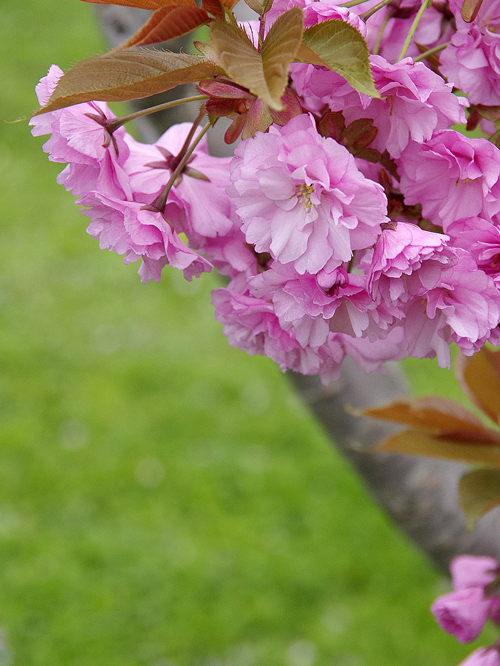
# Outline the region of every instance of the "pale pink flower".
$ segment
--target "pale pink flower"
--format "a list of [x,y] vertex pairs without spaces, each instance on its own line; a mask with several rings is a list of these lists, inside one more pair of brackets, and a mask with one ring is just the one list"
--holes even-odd
[[471,103],[492,106],[500,104],[500,36],[498,32],[500,28],[500,15],[499,4],[497,0],[484,0],[474,21],[467,24],[461,17],[461,2],[450,0],[450,7],[455,17],[457,30],[451,39],[451,43],[440,55],[440,69],[444,76],[459,89],[468,94]]
[[366,25],[357,15],[346,8],[323,0],[275,0],[271,8],[266,15],[266,19],[267,25],[274,23],[277,18],[286,11],[296,6],[302,8],[304,13],[304,23],[305,29],[322,21],[332,19],[345,21],[355,28],[365,37],[366,35]]
[[[177,231],[186,233],[190,241],[201,246],[206,238],[213,238],[229,233],[233,227],[232,201],[225,191],[228,182],[230,158],[216,158],[209,155],[205,136],[197,146],[189,162],[178,180],[170,190],[165,212]],[[125,137],[131,153],[124,166],[130,181],[134,200],[149,204],[160,194],[172,175],[176,157],[179,153],[192,126],[191,122],[171,126],[155,144],[143,144],[129,136]]]
[[441,282],[434,288],[429,290],[426,296],[426,314],[431,319],[435,319],[439,334],[449,343],[454,341],[465,355],[471,355],[480,349],[486,341],[495,342],[494,333],[500,322],[500,293],[491,278],[478,268],[476,263],[470,255],[464,251],[456,250],[458,261],[453,267],[442,273]]
[[346,108],[344,112],[347,124],[359,118],[372,118],[378,130],[377,136],[370,146],[382,152],[387,149],[392,158],[399,158],[410,141],[421,143],[432,138],[433,132],[446,129],[456,123],[465,123],[465,115],[463,106],[468,104],[466,99],[455,96],[452,92],[452,86],[443,82],[442,78],[433,72],[421,62],[415,63],[410,57],[393,64],[378,55],[370,58],[375,85],[382,99],[372,98],[367,108],[362,108],[360,104]]
[[310,65],[296,65],[291,74],[298,93],[303,96],[308,106],[318,112],[326,105],[333,111],[342,111],[347,125],[361,118],[373,119],[373,125],[379,131],[370,146],[383,153],[386,149],[393,158],[398,158],[411,140],[420,143],[431,138],[436,131],[446,129],[456,123],[465,123],[465,114],[462,107],[468,105],[467,99],[455,96],[452,92],[452,86],[444,83],[442,78],[433,72],[423,63],[406,58],[393,65],[383,57],[372,55],[370,59],[373,79],[382,99],[376,99],[358,93],[337,74],[323,68],[316,68]]
[[228,288],[221,288],[212,292],[212,303],[215,308],[215,319],[223,324],[223,331],[228,340],[230,345],[246,351],[251,355],[258,354],[267,356],[279,364],[283,372],[288,369],[305,374],[318,374],[321,364],[321,360],[317,350],[310,347],[302,348],[296,339],[293,330],[285,331],[280,325],[272,304],[243,292],[239,288],[235,288],[234,283]]
[[488,617],[490,602],[485,596],[483,588],[477,587],[469,587],[438,597],[431,606],[431,611],[442,629],[456,638],[459,642],[464,643],[475,640],[481,632]]
[[471,139],[454,130],[446,130],[436,133],[433,138],[422,144],[410,143],[402,155],[398,163],[398,170],[401,176],[401,190],[408,205],[421,203],[423,215],[447,232],[448,226],[456,220],[466,217],[480,217],[490,219],[500,211],[500,149],[485,139]]
[[[368,48],[372,52],[378,40],[380,40],[378,53],[391,62],[396,62],[402,47],[408,34],[409,28],[421,4],[420,0],[403,0],[403,2],[391,4],[387,7],[377,12],[367,20],[367,40]],[[421,18],[406,54],[413,59],[421,53],[415,43],[424,45],[429,49],[448,41],[453,33],[453,28],[446,12],[441,11],[433,6],[429,6]],[[364,3],[352,8],[352,11],[364,12],[368,7]],[[383,30],[381,37],[379,32]],[[373,4],[377,4],[376,0]]]
[[398,302],[406,302],[416,296],[425,297],[428,291],[435,288],[442,282],[442,272],[457,263],[457,258],[454,253],[448,246],[449,237],[445,235],[426,231],[413,224],[398,222],[395,228],[387,227],[381,234],[374,251],[372,261],[368,271],[368,288],[373,298],[383,300],[388,304]]
[[141,281],[146,282],[152,279],[159,281],[163,267],[168,264],[184,272],[184,277],[189,280],[211,270],[211,264],[205,259],[186,246],[171,227],[167,218],[158,212],[145,209],[143,204],[114,199],[100,193],[93,193],[79,200],[81,204],[90,207],[81,211],[91,219],[87,232],[99,241],[100,248],[109,250],[125,256],[125,264],[143,258],[143,264],[140,269]]
[[[123,196],[131,198],[131,191],[128,178],[122,167],[130,154],[125,141],[125,128],[119,128],[111,135],[105,127],[106,121],[116,118],[104,102],[89,102],[72,106],[33,117],[29,122],[33,127],[32,134],[36,136],[51,133],[51,136],[43,146],[43,150],[48,153],[50,161],[70,163],[58,177],[58,182],[78,197],[94,190],[113,196]],[[62,73],[58,67],[52,65],[48,74],[37,86],[37,92],[41,105],[47,101]]]
[[380,225],[388,219],[385,214],[387,203],[382,187],[362,175],[349,152],[332,139],[325,139],[319,135],[311,116],[303,114],[294,118],[283,127],[271,126],[268,134],[257,132],[255,137],[244,141],[236,148],[231,167],[232,186],[228,191],[235,200],[236,209],[247,242],[255,246],[257,252],[269,252],[273,258],[284,264],[292,262],[297,272],[314,274],[323,269],[330,271],[351,258],[353,250],[369,247],[376,239],[380,231]]

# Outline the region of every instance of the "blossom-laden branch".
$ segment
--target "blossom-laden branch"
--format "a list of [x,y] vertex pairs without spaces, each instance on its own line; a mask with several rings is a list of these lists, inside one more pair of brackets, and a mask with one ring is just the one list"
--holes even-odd
[[[486,138],[472,138],[454,128],[481,124],[496,138],[500,129],[500,107],[494,94],[500,63],[496,47],[497,4],[492,0],[430,3],[422,1],[349,3],[343,6],[309,0],[248,0],[258,19],[239,25],[233,14],[234,0],[205,0],[198,9],[192,0],[122,0],[152,12],[148,21],[130,40],[112,51],[80,62],[64,74],[54,66],[37,88],[41,107],[32,119],[33,134],[52,134],[45,147],[52,160],[69,163],[58,179],[74,194],[90,220],[88,230],[104,248],[125,255],[125,262],[141,259],[141,280],[159,279],[166,264],[181,269],[188,280],[214,268],[230,280],[213,294],[215,313],[232,345],[274,359],[282,368],[319,376],[326,383],[339,375],[342,360],[349,354],[368,372],[390,359],[437,357],[440,366],[448,366],[453,342],[469,357],[488,343],[497,344],[500,337],[500,149]],[[135,115],[115,118],[105,101],[141,99],[189,83],[197,86],[201,103],[199,119],[206,113],[210,126],[225,116],[231,121],[224,138],[228,144],[242,137],[231,158],[211,158],[200,130],[185,123],[170,128],[154,146],[135,141],[122,126]],[[201,56],[142,47],[183,33],[202,23],[209,26],[209,43],[195,42]],[[470,77],[471,34],[480,57]],[[454,94],[454,86],[460,88],[474,105],[467,121],[468,98]]]

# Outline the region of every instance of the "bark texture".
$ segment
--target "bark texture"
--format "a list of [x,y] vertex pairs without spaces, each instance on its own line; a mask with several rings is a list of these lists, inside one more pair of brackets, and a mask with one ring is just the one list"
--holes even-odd
[[[408,395],[408,387],[397,365],[387,364],[387,375],[365,375],[349,358],[344,364],[341,379],[324,388],[317,378],[288,373],[293,385],[330,438],[361,476],[372,495],[398,525],[442,572],[447,571],[450,559],[460,553],[491,555],[500,560],[500,508],[492,511],[479,520],[472,532],[467,532],[465,519],[459,507],[457,494],[458,480],[467,467],[453,462],[391,454],[369,453],[371,448],[398,428],[392,425],[350,415],[345,409],[345,404],[360,408],[382,404]],[[150,12],[119,6],[96,6],[97,18],[109,45],[113,47],[122,42],[142,25]],[[155,115],[142,120],[138,127],[144,141],[153,141],[171,124],[195,118],[197,106],[190,110],[183,106],[166,115]],[[169,99],[190,94],[189,90],[181,92],[178,88],[157,99],[146,99],[147,106]],[[165,45],[170,50],[189,50],[189,41],[184,38]],[[211,147],[215,154],[227,154],[220,131]]]

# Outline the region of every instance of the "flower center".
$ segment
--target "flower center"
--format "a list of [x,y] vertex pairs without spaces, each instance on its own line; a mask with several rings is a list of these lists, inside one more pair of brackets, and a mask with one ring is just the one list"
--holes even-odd
[[311,195],[314,191],[314,185],[307,185],[303,182],[299,187],[297,193],[298,198],[301,203],[306,210],[310,209],[314,204],[310,200]]

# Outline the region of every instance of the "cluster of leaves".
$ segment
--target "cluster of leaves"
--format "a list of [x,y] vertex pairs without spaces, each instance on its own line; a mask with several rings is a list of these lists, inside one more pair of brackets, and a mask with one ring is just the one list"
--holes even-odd
[[459,356],[456,365],[456,376],[465,395],[478,407],[488,420],[493,422],[493,427],[488,427],[471,412],[452,400],[436,397],[427,397],[394,402],[385,406],[367,409],[362,412],[364,416],[400,423],[410,427],[391,436],[376,447],[376,451],[399,453],[457,460],[472,464],[476,467],[462,476],[459,485],[459,497],[461,506],[471,527],[477,519],[500,504],[500,350],[492,350],[485,347],[471,357]]
[[[288,86],[288,73],[291,62],[303,62],[326,67],[340,74],[359,92],[378,97],[371,74],[366,43],[358,31],[345,21],[331,19],[305,29],[302,9],[295,7],[282,14],[265,35],[265,15],[271,7],[273,0],[244,0],[259,16],[259,30],[255,46],[245,32],[237,23],[232,10],[238,0],[203,0],[200,8],[191,0],[82,0],[104,4],[116,4],[145,9],[152,12],[148,21],[126,42],[109,52],[79,62],[62,76],[49,100],[35,115],[94,100],[107,102],[128,101],[146,98],[172,89],[183,84],[195,83],[208,98],[205,109],[213,120],[223,115],[235,119],[234,127],[226,138],[230,143],[243,131],[244,138],[253,135],[257,129],[264,130],[273,122],[284,124],[300,111],[300,103]],[[202,25],[209,25],[209,43],[194,43],[201,55],[177,53],[158,48],[143,48],[191,33]]]

